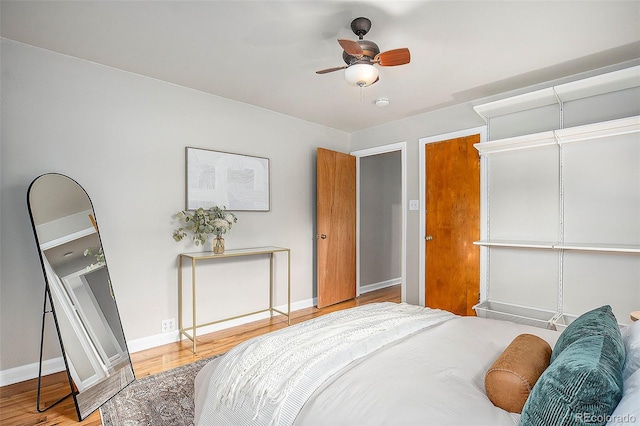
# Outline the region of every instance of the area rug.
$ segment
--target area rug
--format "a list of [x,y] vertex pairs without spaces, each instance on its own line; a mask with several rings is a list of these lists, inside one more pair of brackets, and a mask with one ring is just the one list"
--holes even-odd
[[144,425],[159,426],[188,426],[194,424],[194,380],[196,375],[212,357],[154,375],[145,377],[135,381],[111,399],[100,408],[100,412],[103,426],[140,426]]

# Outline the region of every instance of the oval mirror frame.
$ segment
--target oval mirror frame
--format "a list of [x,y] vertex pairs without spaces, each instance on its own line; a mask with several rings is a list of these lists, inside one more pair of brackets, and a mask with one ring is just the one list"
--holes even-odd
[[49,313],[53,316],[77,414],[80,422],[135,379],[133,368],[118,310],[102,245],[93,205],[88,194],[75,180],[59,173],[47,173],[33,180],[27,192],[27,203],[45,282],[45,297],[40,352],[40,361],[37,410],[46,411],[61,400],[41,410],[40,405],[40,389],[42,370],[45,323]]

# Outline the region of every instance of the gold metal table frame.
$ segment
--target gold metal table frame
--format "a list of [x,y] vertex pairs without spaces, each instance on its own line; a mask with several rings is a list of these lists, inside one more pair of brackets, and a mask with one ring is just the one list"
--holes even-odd
[[[184,336],[191,340],[193,344],[193,352],[196,353],[197,329],[203,327],[215,324],[265,312],[269,312],[272,317],[274,312],[286,316],[288,325],[290,325],[291,313],[291,288],[290,284],[291,266],[291,257],[289,248],[271,246],[254,248],[230,249],[221,254],[215,254],[212,252],[206,252],[184,253],[180,254],[178,260],[178,317],[180,337]],[[197,261],[206,260],[211,260],[235,257],[261,255],[266,254],[270,255],[269,294],[269,308],[264,309],[227,318],[220,319],[202,324],[197,324],[197,311],[196,307],[197,303],[196,290],[196,267]],[[274,308],[273,298],[274,292],[274,254],[281,252],[287,252],[287,311],[286,313]],[[192,303],[192,326],[188,327],[183,327],[183,259],[191,259]]]

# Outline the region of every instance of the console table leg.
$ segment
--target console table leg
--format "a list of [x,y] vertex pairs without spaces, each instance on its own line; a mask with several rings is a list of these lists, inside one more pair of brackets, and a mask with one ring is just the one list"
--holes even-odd
[[270,272],[269,279],[270,277],[269,289],[270,293],[269,298],[269,304],[270,316],[272,319],[273,315],[273,299],[274,287],[273,289],[274,283],[274,253],[270,253]]
[[291,325],[291,321],[290,323],[291,317],[291,251],[287,249],[287,265],[288,269],[287,276],[287,317],[288,325]]
[[182,296],[183,289],[182,262],[183,258],[182,255],[179,255],[178,260],[178,321],[179,339],[182,340],[183,325],[182,316],[182,312],[183,294]]
[[196,352],[196,332],[197,326],[196,328],[197,323],[196,308],[196,260],[192,258],[192,300],[193,304],[192,309],[192,338],[193,336],[192,344],[193,344],[192,348],[194,355]]

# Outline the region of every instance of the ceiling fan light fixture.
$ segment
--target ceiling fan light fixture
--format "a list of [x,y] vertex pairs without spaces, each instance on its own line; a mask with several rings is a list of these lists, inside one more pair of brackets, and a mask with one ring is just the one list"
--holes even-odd
[[370,64],[355,64],[348,67],[345,71],[345,78],[348,83],[355,86],[363,87],[368,86],[375,82],[378,78],[379,73],[377,68]]

